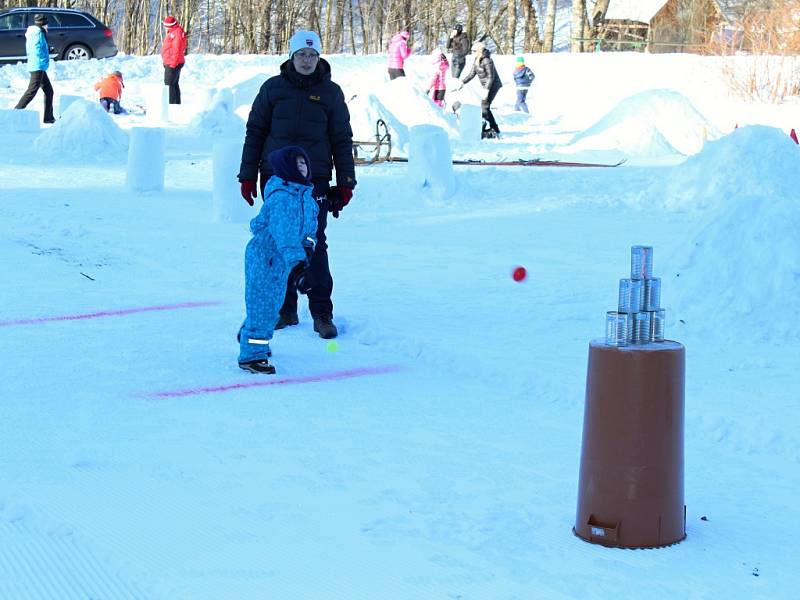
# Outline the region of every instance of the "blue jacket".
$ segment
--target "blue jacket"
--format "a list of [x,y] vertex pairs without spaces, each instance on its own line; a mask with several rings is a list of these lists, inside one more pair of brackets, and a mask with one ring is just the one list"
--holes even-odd
[[526,66],[521,69],[515,69],[514,74],[514,78],[517,88],[529,88],[535,78],[535,75],[529,67]]
[[306,258],[303,243],[308,237],[316,243],[317,221],[319,209],[312,195],[313,186],[286,181],[277,176],[272,176],[268,181],[263,194],[264,202],[259,215],[250,222],[250,229],[254,236],[261,237],[268,247],[267,254],[283,262],[284,266],[289,269]]
[[49,46],[44,29],[36,25],[32,25],[27,28],[25,35],[26,39],[26,49],[28,69],[30,72],[47,70],[50,61],[49,52]]

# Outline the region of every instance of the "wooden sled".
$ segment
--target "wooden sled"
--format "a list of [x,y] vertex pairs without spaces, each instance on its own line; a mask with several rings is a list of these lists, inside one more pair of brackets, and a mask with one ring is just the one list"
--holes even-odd
[[367,165],[386,161],[391,158],[391,137],[386,124],[382,119],[378,119],[376,123],[376,133],[373,140],[365,141],[352,141],[353,157],[356,165]]

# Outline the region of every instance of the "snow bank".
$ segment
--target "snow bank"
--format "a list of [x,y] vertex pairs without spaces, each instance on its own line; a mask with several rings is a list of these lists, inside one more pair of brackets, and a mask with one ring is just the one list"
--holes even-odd
[[218,137],[223,136],[244,138],[245,130],[245,121],[234,112],[235,107],[233,91],[229,88],[223,88],[218,90],[211,101],[209,108],[199,113],[189,124],[189,130],[197,134],[204,134]]
[[800,173],[800,149],[782,130],[761,126],[739,128],[720,140],[708,143],[702,152],[674,169],[667,185],[671,206],[686,207],[691,201],[697,206],[714,207],[698,230],[690,236],[670,264],[678,265],[672,277],[663,283],[677,301],[672,318],[685,320],[685,326],[697,331],[712,331],[726,340],[745,334],[751,339],[798,339],[800,330],[790,317],[800,310],[800,195],[797,184]]
[[568,150],[601,150],[618,149],[629,156],[656,157],[678,153],[686,155],[697,154],[702,148],[706,137],[717,137],[717,133],[703,116],[686,97],[677,92],[669,90],[648,90],[622,100],[613,109],[590,128],[574,137]]
[[34,151],[47,156],[57,156],[69,158],[102,160],[108,158],[125,158],[128,142],[128,137],[98,103],[82,99],[74,101],[56,123],[38,136],[34,142]]
[[702,152],[690,158],[674,169],[666,181],[666,185],[659,183],[652,195],[663,198],[663,204],[667,209],[712,208],[719,206],[732,197],[798,197],[798,179],[800,172],[800,149],[782,130],[764,126],[750,126],[737,129],[719,140],[707,143]]

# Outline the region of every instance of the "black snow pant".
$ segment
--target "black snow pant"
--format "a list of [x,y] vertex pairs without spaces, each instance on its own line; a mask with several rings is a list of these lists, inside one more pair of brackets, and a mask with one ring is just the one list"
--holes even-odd
[[30,81],[28,87],[14,108],[19,109],[24,109],[33,99],[40,87],[44,93],[45,99],[43,120],[46,124],[55,122],[53,110],[53,100],[54,92],[46,71],[42,70],[39,70],[30,72]]
[[[309,310],[313,318],[323,315],[333,316],[332,292],[333,288],[333,281],[329,266],[325,229],[326,229],[329,204],[326,194],[329,188],[328,182],[314,182],[313,196],[318,201],[319,209],[317,235],[317,244],[310,265],[310,276],[311,290],[308,295]],[[298,296],[296,288],[290,277],[283,305],[279,312],[283,315],[297,313]]]
[[175,67],[164,66],[165,71],[164,76],[164,84],[169,86],[169,104],[181,104],[181,93],[179,83],[180,74],[183,64],[180,64]]
[[393,80],[400,77],[405,77],[406,75],[404,69],[388,68],[388,72],[389,74],[390,80]]
[[459,78],[462,71],[465,65],[466,61],[465,56],[456,55],[452,55],[451,66],[451,73],[454,78]]
[[490,109],[492,101],[493,101],[499,91],[499,88],[494,88],[489,91],[488,97],[481,102],[482,116],[488,123],[491,129],[496,133],[500,133],[497,123]]

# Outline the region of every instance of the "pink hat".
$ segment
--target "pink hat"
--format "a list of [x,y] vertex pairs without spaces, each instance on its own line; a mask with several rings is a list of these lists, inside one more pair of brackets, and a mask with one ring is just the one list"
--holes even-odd
[[167,15],[163,21],[164,26],[169,28],[174,26],[178,24],[178,23],[177,19],[173,16],[171,15]]

